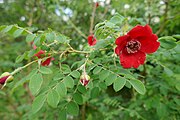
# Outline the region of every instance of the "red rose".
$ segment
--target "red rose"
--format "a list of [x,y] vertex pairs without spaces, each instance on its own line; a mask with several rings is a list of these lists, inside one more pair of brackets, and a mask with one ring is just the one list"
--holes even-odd
[[140,64],[144,64],[144,62],[146,58],[146,54],[149,54],[155,52],[159,48],[160,44],[157,40],[158,39],[157,35],[153,34],[152,31],[152,30],[149,25],[143,26],[138,25],[135,27],[126,34],[128,35],[121,36],[117,38],[115,42],[117,46],[115,49],[115,53],[118,55],[119,55],[121,66],[122,64],[123,68],[132,68],[130,67],[138,68]]
[[97,41],[95,37],[93,35],[89,35],[88,38],[88,42],[89,46],[94,46],[95,45]]

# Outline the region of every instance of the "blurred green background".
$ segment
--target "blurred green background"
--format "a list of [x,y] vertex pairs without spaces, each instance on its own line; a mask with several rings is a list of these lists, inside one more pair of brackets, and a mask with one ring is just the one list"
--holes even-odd
[[[83,46],[88,43],[85,37],[81,36],[77,30],[77,29],[83,32],[87,36],[89,35],[90,23],[90,19],[92,12],[94,3],[98,2],[99,5],[96,10],[95,17],[95,22],[94,26],[98,23],[111,18],[116,12],[128,18],[131,25],[134,26],[138,24],[150,24],[153,30],[159,37],[176,35],[180,33],[180,0],[98,0],[31,0],[0,0],[0,25],[4,25],[17,24],[23,27],[29,27],[34,31],[51,29],[59,32],[73,39],[71,43],[74,48],[81,50]],[[145,77],[145,85],[148,92],[144,95],[135,94],[135,98],[131,93],[134,91],[124,88],[119,92],[115,93],[110,86],[99,98],[98,98],[91,101],[87,109],[86,118],[89,120],[101,120],[105,119],[110,120],[117,120],[121,119],[126,120],[138,119],[151,120],[180,120],[180,99],[179,95],[180,87],[180,70],[179,66],[180,60],[180,56],[179,52],[180,48],[179,43],[176,47],[170,50],[163,50],[154,55],[159,61],[160,65],[154,64],[152,58],[148,58],[149,62],[147,64],[147,74]],[[25,113],[29,110],[31,102],[27,101],[30,97],[26,95],[26,91],[23,87],[17,89],[13,95],[9,94],[7,89],[7,94],[0,90],[0,117],[3,120],[20,120]],[[25,51],[31,49],[31,46],[26,42],[24,37],[19,37],[15,39],[13,37],[6,34],[0,33],[0,73],[7,71],[11,71],[25,63],[14,64],[16,57]],[[50,111],[55,112],[55,110],[49,109],[48,113],[42,118],[38,118],[49,120],[54,118]],[[134,70],[135,74],[140,72],[142,68],[137,69],[139,70]],[[74,118],[69,115],[69,119],[77,119],[80,117]],[[165,65],[167,69],[162,68],[161,64]],[[23,75],[19,76],[15,79],[20,79]],[[27,74],[27,71],[22,74]]]

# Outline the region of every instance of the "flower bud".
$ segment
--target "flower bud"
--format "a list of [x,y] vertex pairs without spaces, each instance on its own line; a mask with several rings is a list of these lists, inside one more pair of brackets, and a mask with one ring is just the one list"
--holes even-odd
[[87,86],[89,82],[90,78],[90,76],[85,73],[86,74],[81,75],[80,80],[80,81],[83,86]]
[[14,77],[13,76],[9,76],[7,79],[7,81],[8,83],[13,81]]
[[96,8],[100,5],[99,4],[97,1],[95,4]]
[[0,84],[2,84],[3,85],[6,81],[9,82],[13,80],[13,76],[8,72],[3,73],[0,77]]

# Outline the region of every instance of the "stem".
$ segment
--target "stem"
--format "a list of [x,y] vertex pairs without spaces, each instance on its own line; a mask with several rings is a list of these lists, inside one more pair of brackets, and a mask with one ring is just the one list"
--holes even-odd
[[[151,20],[151,16],[150,12],[149,12],[148,17],[148,23],[150,26]],[[150,11],[151,3],[151,1],[149,1],[147,2],[148,10],[148,11]]]
[[38,61],[39,60],[34,60],[36,61],[33,61],[29,63],[22,67],[20,67],[14,70],[11,74],[12,76],[20,71],[25,68],[34,63]]
[[94,20],[95,16],[96,8],[96,3],[94,3],[93,8],[91,19],[90,24],[89,34],[92,35],[93,33]]
[[163,17],[164,15],[164,20],[162,24],[161,25],[161,26],[157,32],[156,31],[156,35],[160,34],[163,30],[165,28],[167,19],[168,7],[169,3],[168,5],[168,0],[165,2],[165,11]]
[[70,44],[67,44],[70,48],[72,50],[67,52],[74,52],[78,53],[87,54],[91,52],[89,51],[80,51],[76,50],[73,48],[72,48]]
[[23,28],[16,25],[14,25],[15,27],[19,29],[23,29],[25,31],[29,34],[34,34],[28,30]]
[[76,24],[73,24],[71,20],[69,20],[69,24],[73,25],[72,26],[80,35],[86,39],[87,39],[87,36],[80,30],[74,25]]
[[82,109],[82,120],[85,120],[86,116],[85,118],[86,108],[86,104],[87,103],[83,104]]

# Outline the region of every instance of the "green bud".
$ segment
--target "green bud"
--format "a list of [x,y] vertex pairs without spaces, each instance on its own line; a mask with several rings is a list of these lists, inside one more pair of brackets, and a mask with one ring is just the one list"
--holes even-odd
[[4,72],[0,77],[1,78],[7,76],[11,75],[10,74],[9,72]]
[[81,75],[80,79],[83,79],[90,80],[90,76],[86,74],[82,74],[84,75]]
[[9,76],[7,79],[7,82],[12,82],[14,78],[13,76]]

